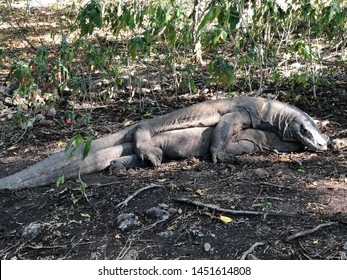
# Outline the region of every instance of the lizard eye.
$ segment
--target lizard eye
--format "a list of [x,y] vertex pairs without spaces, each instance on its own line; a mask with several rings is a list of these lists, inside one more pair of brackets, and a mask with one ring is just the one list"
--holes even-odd
[[310,136],[310,133],[305,127],[301,126],[300,131],[301,135],[306,136]]

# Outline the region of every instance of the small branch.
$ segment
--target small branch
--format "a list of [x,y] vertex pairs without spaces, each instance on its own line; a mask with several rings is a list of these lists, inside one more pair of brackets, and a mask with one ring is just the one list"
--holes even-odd
[[299,237],[300,237],[311,234],[315,232],[324,227],[325,227],[338,224],[338,222],[331,222],[329,223],[324,223],[317,226],[312,229],[302,231],[292,235],[286,238],[288,239],[285,240],[290,241],[291,241]]
[[288,186],[278,185],[280,184],[275,184],[267,182],[261,182],[257,183],[253,183],[251,184],[257,185],[257,184],[266,186],[271,187],[275,187],[285,189],[292,189],[292,188]]
[[248,250],[244,252],[240,259],[241,260],[246,260],[246,258],[249,254],[253,252],[256,247],[265,245],[265,243],[261,242],[257,242],[253,244]]
[[295,214],[293,213],[273,212],[255,211],[249,210],[234,210],[230,209],[222,208],[216,205],[210,204],[206,204],[198,201],[192,200],[185,198],[176,198],[172,201],[179,203],[184,203],[190,205],[192,205],[198,207],[206,208],[220,212],[227,213],[235,215],[243,215],[260,216],[264,215],[285,216],[295,216]]
[[129,196],[123,201],[118,204],[117,204],[116,208],[122,207],[126,207],[129,201],[131,200],[140,193],[146,190],[153,188],[160,187],[164,187],[161,185],[152,184],[148,185],[139,189],[133,193],[133,194]]
[[[131,247],[132,243],[144,232],[153,228],[159,224],[165,221],[164,219],[161,219],[149,225],[134,231],[131,234],[126,241],[124,246],[121,250],[116,259],[117,260],[123,259]],[[162,187],[161,185],[160,187]]]
[[[276,184],[268,182],[254,182],[246,180],[241,179],[239,181],[250,184],[256,186],[257,186],[261,185],[269,187],[274,187],[284,189],[292,189],[292,187],[280,185],[281,184]],[[232,176],[218,180],[221,181],[225,181],[230,179],[234,179],[234,176]]]

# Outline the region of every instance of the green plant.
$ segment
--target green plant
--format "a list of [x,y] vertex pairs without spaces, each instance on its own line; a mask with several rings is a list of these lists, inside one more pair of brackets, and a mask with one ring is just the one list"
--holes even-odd
[[21,125],[27,123],[28,119],[27,114],[25,110],[20,109],[16,111],[13,117],[13,122],[17,125]]
[[198,89],[193,78],[194,74],[196,70],[196,66],[189,63],[189,64],[186,65],[182,72],[182,79],[179,86],[184,89],[186,88],[188,89],[190,93],[196,93]]
[[88,156],[93,140],[91,137],[88,137],[85,141],[84,139],[80,134],[73,136],[68,142],[65,148],[65,153],[69,154],[68,155],[68,158],[71,159],[74,155],[77,149],[83,145],[82,152],[82,160],[83,160]]
[[102,6],[101,1],[97,0],[90,0],[80,11],[77,17],[77,21],[79,25],[81,32],[81,36],[87,35],[91,35],[96,27],[101,28],[103,23],[102,12]]
[[212,61],[208,64],[208,71],[212,78],[212,81],[216,83],[220,83],[226,86],[230,86],[234,84],[235,79],[234,78],[234,69],[232,65],[226,60],[222,58],[218,57]]
[[264,197],[261,201],[262,207],[264,209],[268,209],[271,203],[270,204],[269,199],[268,197]]

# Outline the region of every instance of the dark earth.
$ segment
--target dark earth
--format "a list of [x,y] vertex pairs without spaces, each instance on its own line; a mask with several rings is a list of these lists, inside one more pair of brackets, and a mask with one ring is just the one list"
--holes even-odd
[[[346,259],[347,227],[347,185],[346,170],[347,164],[343,147],[319,153],[309,152],[286,154],[272,152],[238,157],[236,165],[222,165],[196,159],[190,159],[168,163],[156,168],[131,170],[111,177],[107,172],[88,175],[82,178],[84,185],[79,181],[70,181],[58,187],[54,184],[44,187],[15,191],[1,190],[1,215],[0,222],[1,242],[0,253],[2,259],[238,259],[254,244],[258,245],[245,258],[262,259]],[[28,140],[24,137],[0,158],[0,178],[17,171],[62,148],[57,143],[66,143],[69,138],[69,129],[47,118],[46,122],[34,127],[35,140]],[[343,139],[347,131],[346,114],[346,98],[343,90],[336,90],[334,96],[319,96],[319,104],[324,108],[318,111],[317,104],[304,99],[296,105],[320,121],[320,128],[332,138]],[[131,113],[123,110],[130,106],[120,100],[107,108],[95,109],[92,126],[99,128],[98,134],[103,135],[111,127],[117,126],[123,117]],[[163,100],[159,102],[167,112],[179,106],[184,106],[201,100],[186,100],[182,97],[176,101]],[[139,193],[123,207],[116,206],[138,190],[147,186],[153,186]],[[226,210],[258,211],[258,216],[247,213],[233,214]],[[207,204],[199,207],[178,201],[180,199]],[[311,232],[305,232],[303,236],[288,238],[296,233],[320,227]],[[6,135],[6,140],[20,131],[13,130],[12,135]]]
[[[234,165],[213,164],[208,160],[189,159],[167,163],[157,168],[133,169],[111,176],[105,171],[66,182],[58,187],[54,183],[48,186],[14,191],[0,190],[0,259],[242,259],[324,259],[347,260],[347,175],[346,143],[347,131],[347,77],[343,75],[330,79],[329,90],[320,89],[315,100],[310,93],[301,92],[301,98],[296,102],[285,94],[270,90],[262,96],[278,97],[281,101],[292,103],[318,120],[320,129],[340,145],[331,145],[328,151],[319,153],[309,152],[286,154],[271,152],[240,156]],[[225,94],[208,84],[206,74],[195,78],[200,94],[185,94],[165,88],[168,82],[153,81],[160,85],[160,90],[155,92],[149,90],[134,96],[132,91],[124,91],[116,95],[109,104],[94,106],[91,119],[86,126],[84,119],[90,112],[90,106],[81,100],[73,105],[62,105],[53,116],[46,115],[44,120],[36,122],[32,128],[23,131],[20,125],[14,125],[8,117],[15,108],[8,105],[0,108],[0,178],[21,170],[55,152],[63,150],[67,142],[78,132],[86,131],[95,138],[100,138],[141,119],[140,115],[147,113],[151,117]],[[34,18],[29,21],[25,18],[9,27],[0,30],[13,40],[11,49],[4,51],[6,57],[15,57],[28,51],[36,53],[25,41],[16,24],[41,22]],[[76,118],[67,122],[64,111],[68,106],[73,107]],[[117,205],[145,186],[141,191],[123,207]],[[5,76],[9,73],[3,70],[0,74],[1,83],[10,86]],[[0,95],[0,105],[5,103],[5,96]],[[31,40],[32,44],[39,45],[39,41]],[[35,16],[46,15],[37,11]]]

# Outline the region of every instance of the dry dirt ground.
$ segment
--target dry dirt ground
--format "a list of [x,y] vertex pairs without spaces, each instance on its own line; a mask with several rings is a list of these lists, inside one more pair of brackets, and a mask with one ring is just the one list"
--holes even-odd
[[[0,255],[2,259],[199,259],[239,259],[243,257],[263,259],[347,259],[347,200],[346,155],[343,148],[338,151],[331,150],[320,153],[307,152],[291,154],[268,153],[242,156],[236,165],[224,165],[191,159],[164,164],[158,168],[131,170],[111,177],[106,172],[89,175],[82,178],[88,186],[84,191],[80,182],[70,181],[58,187],[54,185],[17,191],[1,190],[0,195]],[[14,148],[0,158],[0,178],[17,171],[60,149],[57,143],[68,139],[57,122],[48,122],[34,127],[35,140],[28,140],[24,137]],[[319,105],[304,100],[297,105],[321,121],[320,128],[332,138],[343,138],[347,132],[346,113],[346,97],[343,90],[339,90],[332,96],[319,96]],[[112,123],[119,116],[126,116],[123,105],[94,111],[95,123]],[[140,189],[149,185],[121,208],[117,205]],[[248,255],[243,254],[254,244],[258,245]],[[184,101],[171,102],[172,107]],[[101,128],[100,135],[106,134]]]

